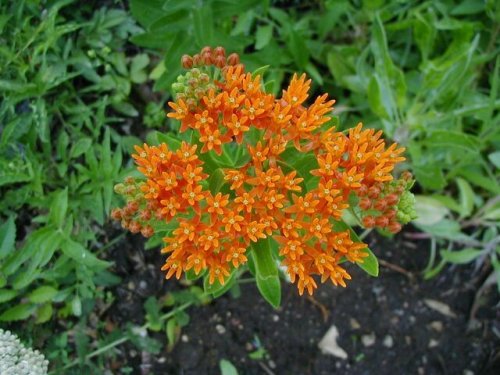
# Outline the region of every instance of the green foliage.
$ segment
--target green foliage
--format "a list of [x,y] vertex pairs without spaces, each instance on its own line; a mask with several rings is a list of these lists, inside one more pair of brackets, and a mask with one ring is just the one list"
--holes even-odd
[[37,323],[48,322],[58,309],[61,316],[84,314],[84,307],[110,279],[106,270],[112,263],[99,259],[102,255],[96,251],[104,234],[103,228],[113,202],[113,184],[119,179],[122,166],[122,152],[129,149],[125,137],[119,136],[120,126],[138,113],[129,99],[133,83],[144,83],[149,57],[145,55],[127,56],[122,51],[127,39],[140,31],[128,14],[122,9],[94,9],[67,1],[51,1],[47,6],[34,2],[3,2],[0,6],[1,20],[0,75],[0,128],[0,260],[0,320],[7,322],[34,317]]

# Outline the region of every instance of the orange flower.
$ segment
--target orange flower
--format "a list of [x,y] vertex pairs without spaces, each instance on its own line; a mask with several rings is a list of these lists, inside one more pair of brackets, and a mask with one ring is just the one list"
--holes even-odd
[[[135,146],[133,158],[143,179],[129,179],[116,186],[116,191],[124,196],[126,203],[122,209],[113,210],[112,217],[129,230],[151,237],[160,222],[175,227],[164,240],[162,253],[169,255],[162,269],[166,272],[166,278],[179,277],[186,271],[192,270],[197,274],[208,270],[208,282],[224,284],[233,270],[247,262],[247,254],[252,244],[268,237],[278,244],[278,251],[290,280],[296,283],[300,294],[313,292],[317,285],[315,277],[320,276],[322,282],[329,280],[335,285],[345,286],[351,278],[341,263],[345,261],[360,263],[368,256],[367,245],[353,241],[350,230],[333,230],[347,208],[354,208],[365,227],[376,227],[395,232],[400,230],[397,207],[408,182],[408,177],[393,181],[392,172],[396,164],[405,160],[397,144],[386,145],[381,132],[364,128],[360,123],[345,134],[328,125],[335,101],[323,94],[307,105],[311,81],[304,75],[294,75],[280,97],[264,92],[263,76],[247,72],[236,54],[226,56],[225,49],[205,47],[195,56],[182,56],[182,66],[190,71],[176,81],[174,88],[176,99],[168,104],[172,110],[167,117],[180,121],[180,132],[189,131],[193,144],[183,141],[173,150],[165,144]],[[224,182],[208,174],[215,170],[223,170]],[[231,155],[221,161],[216,157],[228,149]],[[349,207],[358,199],[358,207]]]

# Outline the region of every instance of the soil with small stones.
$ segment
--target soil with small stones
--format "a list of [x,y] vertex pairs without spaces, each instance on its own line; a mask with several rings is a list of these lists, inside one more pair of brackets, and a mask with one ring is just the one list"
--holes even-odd
[[[330,284],[322,284],[312,298],[299,296],[295,286],[283,282],[281,307],[275,310],[262,299],[253,283],[241,284],[241,297],[234,298],[227,294],[205,305],[190,307],[187,311],[190,317],[190,323],[183,328],[173,349],[167,351],[165,333],[149,333],[166,345],[159,354],[146,354],[130,343],[121,346],[120,355],[113,366],[130,366],[136,374],[220,374],[219,363],[222,358],[228,360],[239,370],[239,374],[295,374],[299,375],[358,374],[500,374],[500,314],[495,305],[499,299],[496,286],[489,287],[479,298],[480,303],[474,319],[470,319],[470,313],[477,291],[487,276],[487,269],[476,270],[473,265],[446,268],[432,280],[422,280],[421,273],[428,258],[428,241],[409,241],[403,233],[390,240],[373,235],[368,238],[369,245],[382,261],[379,278],[370,277],[354,265],[349,268],[352,278],[346,288],[335,287]],[[158,250],[143,250],[143,241],[137,236],[128,236],[127,240],[113,248],[110,255],[117,262],[116,271],[124,280],[115,291],[116,301],[104,318],[121,327],[127,323],[143,324],[145,300],[150,296],[161,298],[185,287],[174,281],[165,281],[160,270],[163,260]],[[317,345],[332,325],[336,326],[339,332],[338,345],[349,355],[346,360],[321,352]],[[437,309],[432,307],[434,301],[442,302]]]

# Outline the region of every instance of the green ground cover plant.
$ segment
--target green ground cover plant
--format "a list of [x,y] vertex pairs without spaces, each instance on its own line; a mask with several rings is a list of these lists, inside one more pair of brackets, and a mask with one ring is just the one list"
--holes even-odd
[[[189,304],[208,302],[202,290],[192,287],[191,293],[170,296],[164,300],[150,299],[145,306],[145,326],[116,327],[111,333],[89,321],[89,316],[100,303],[112,304],[115,298],[109,289],[120,282],[106,251],[121,240],[109,223],[110,208],[119,204],[112,187],[131,171],[130,154],[141,139],[157,140],[157,129],[164,133],[173,127],[165,116],[166,102],[172,95],[171,86],[181,72],[179,62],[183,53],[193,54],[205,45],[221,45],[242,55],[249,72],[270,64],[264,75],[268,90],[277,95],[293,72],[304,72],[313,79],[313,93],[327,92],[337,100],[333,121],[340,130],[359,121],[376,128],[407,148],[405,165],[416,177],[417,206],[420,219],[413,224],[424,232],[415,238],[430,239],[429,262],[423,275],[433,278],[449,264],[473,263],[489,271],[484,286],[500,281],[499,244],[500,195],[499,178],[500,159],[499,38],[500,5],[496,1],[448,0],[418,2],[384,1],[296,1],[228,0],[202,1],[144,0],[93,2],[24,0],[0,3],[0,326],[14,327],[27,346],[40,348],[55,373],[79,373],[103,369],[114,354],[113,348],[127,341],[156,351],[163,343],[150,341],[143,333],[165,331],[170,347],[179,339],[180,328],[189,321],[183,313]],[[92,342],[84,333],[91,326],[99,333]]]

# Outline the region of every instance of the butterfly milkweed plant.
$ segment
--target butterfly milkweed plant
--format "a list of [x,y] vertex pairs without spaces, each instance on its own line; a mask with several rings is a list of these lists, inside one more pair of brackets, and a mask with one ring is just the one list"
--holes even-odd
[[182,57],[182,66],[186,71],[173,85],[174,99],[168,117],[181,123],[177,136],[172,132],[157,135],[159,144],[136,146],[133,156],[142,178],[128,177],[114,189],[126,199],[126,205],[113,211],[111,216],[132,233],[141,233],[146,237],[161,235],[166,262],[162,268],[168,279],[174,276],[179,279],[184,272],[190,280],[203,276],[205,291],[217,296],[228,290],[243,272],[251,271],[263,297],[274,306],[279,306],[281,293],[279,275],[283,273],[297,286],[300,296],[306,290],[311,295],[321,280],[345,287],[351,277],[346,268],[347,263],[356,263],[373,276],[378,274],[378,262],[373,254],[346,222],[346,217],[364,228],[377,228],[394,234],[413,217],[413,197],[409,191],[413,181],[406,171],[397,180],[392,174],[396,165],[404,160],[403,149],[395,144],[387,146],[380,131],[365,129],[359,124],[346,132],[337,131],[330,123],[334,102],[324,94],[307,103],[311,81],[295,74],[280,97],[266,93],[262,74],[246,72],[237,54],[226,55],[223,47],[205,47],[198,55]]

